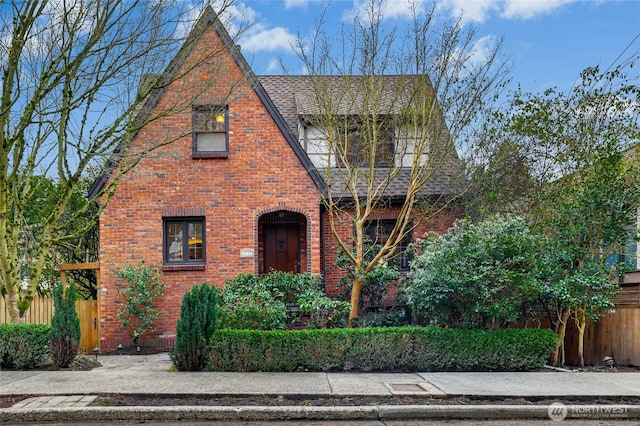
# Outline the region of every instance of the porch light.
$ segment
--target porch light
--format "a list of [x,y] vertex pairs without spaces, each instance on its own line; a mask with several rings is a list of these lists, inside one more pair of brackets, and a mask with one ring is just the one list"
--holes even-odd
[[222,123],[220,124],[224,123],[225,119],[224,115],[222,114],[218,114],[216,117],[216,122],[218,123]]

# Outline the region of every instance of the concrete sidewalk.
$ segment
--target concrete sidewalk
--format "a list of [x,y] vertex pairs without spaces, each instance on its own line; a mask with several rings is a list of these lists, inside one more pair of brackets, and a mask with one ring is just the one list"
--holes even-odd
[[[549,407],[508,405],[470,406],[439,405],[437,399],[461,396],[514,398],[525,397],[545,398],[560,401],[572,398],[584,398],[588,401],[597,397],[636,399],[640,398],[640,373],[529,372],[509,373],[267,373],[170,372],[171,362],[167,353],[151,355],[130,356],[122,355],[103,355],[98,358],[102,366],[89,371],[0,371],[0,396],[31,395],[35,397],[9,408],[0,410],[0,423],[32,421],[52,421],[51,416],[69,421],[75,416],[84,421],[91,419],[98,421],[123,419],[154,420],[179,418],[197,420],[225,419],[232,420],[292,418],[310,419],[471,418],[476,415],[492,418],[549,418]],[[416,406],[338,407],[186,407],[88,407],[97,395],[105,394],[198,395],[213,398],[223,396],[281,395],[308,399],[316,397],[376,396],[381,397],[412,395],[424,398],[424,405]],[[608,416],[615,414],[627,419],[640,419],[640,405],[609,406],[605,409],[591,405],[572,413]],[[565,415],[572,416],[570,406]]]

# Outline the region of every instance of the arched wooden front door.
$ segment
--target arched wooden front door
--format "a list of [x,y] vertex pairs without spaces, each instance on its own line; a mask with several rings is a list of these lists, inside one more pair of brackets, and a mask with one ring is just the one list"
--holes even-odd
[[302,243],[303,239],[301,233],[306,229],[304,216],[297,213],[284,210],[266,214],[260,218],[262,245],[262,264],[260,269],[262,273],[267,273],[273,270],[296,273],[305,272],[301,270],[301,253],[303,250]]

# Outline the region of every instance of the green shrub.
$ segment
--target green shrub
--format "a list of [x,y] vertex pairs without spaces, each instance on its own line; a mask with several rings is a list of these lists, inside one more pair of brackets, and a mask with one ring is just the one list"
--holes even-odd
[[281,331],[239,330],[218,330],[213,338],[210,369],[217,371],[329,371],[333,370],[354,371],[519,371],[542,367],[556,344],[557,338],[552,331],[545,329],[465,330],[428,327],[397,327],[390,328],[334,329]]
[[175,348],[170,353],[173,362],[179,371],[197,371],[205,369],[208,364],[211,337],[220,324],[219,311],[215,287],[211,287],[204,283],[199,286],[195,286],[183,296],[180,313],[180,317],[177,323]]
[[8,324],[4,325],[0,325],[0,368],[5,369],[27,369],[37,367],[42,361],[44,357],[48,355],[51,336],[51,327],[44,324]]
[[524,220],[515,216],[491,220],[476,224],[464,219],[457,222],[444,236],[433,235],[417,245],[418,255],[414,258],[406,286],[407,299],[416,314],[424,316],[430,325],[446,326],[456,328],[494,328],[505,327],[519,320],[524,320],[523,313],[528,311],[533,298],[532,289],[536,282],[536,261],[539,236],[530,230]]
[[78,352],[81,333],[80,324],[76,309],[76,289],[74,284],[69,285],[65,293],[62,283],[58,283],[54,288],[53,296],[54,298],[54,313],[52,318],[51,335],[51,356],[53,365],[59,368],[63,368],[68,367],[75,358]]
[[389,307],[384,307],[369,311],[365,314],[353,319],[352,326],[357,328],[370,327],[391,327],[406,326],[411,324],[411,319],[408,307],[402,306],[393,306]]
[[225,327],[236,329],[247,329],[280,330],[292,327],[302,320],[303,316],[309,317],[313,327],[323,327],[331,324],[335,319],[337,315],[345,315],[348,310],[348,303],[331,301],[320,289],[320,277],[308,274],[297,274],[275,271],[260,277],[250,274],[241,274],[234,278],[227,280],[219,296],[220,307],[225,311]]
[[149,332],[154,332],[153,322],[162,315],[154,304],[154,300],[164,294],[164,290],[167,284],[160,282],[160,274],[157,268],[151,268],[140,262],[136,268],[130,265],[123,269],[118,271],[116,277],[119,283],[117,291],[123,301],[117,313],[117,317],[121,324],[129,330],[134,345],[137,345],[138,338]]

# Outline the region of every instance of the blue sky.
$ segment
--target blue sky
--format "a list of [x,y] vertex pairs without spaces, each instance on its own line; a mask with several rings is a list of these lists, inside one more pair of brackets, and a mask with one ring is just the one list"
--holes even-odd
[[[563,90],[569,89],[585,67],[600,64],[603,70],[640,51],[640,0],[439,0],[438,8],[443,17],[452,18],[462,10],[465,25],[476,25],[478,38],[488,43],[504,37],[504,53],[509,56],[513,66],[512,80],[526,91],[540,92],[550,87],[557,87]],[[280,58],[291,64],[297,64],[289,42],[299,33],[305,36],[311,32],[326,2],[314,0],[241,0],[236,3],[235,11],[255,21],[255,25],[240,40],[243,52],[257,74],[278,74],[282,72],[278,62]],[[340,24],[348,20],[363,2],[357,0],[333,0],[327,17],[331,25],[326,31],[339,30]],[[386,0],[385,6],[387,22],[403,25],[404,0]]]

